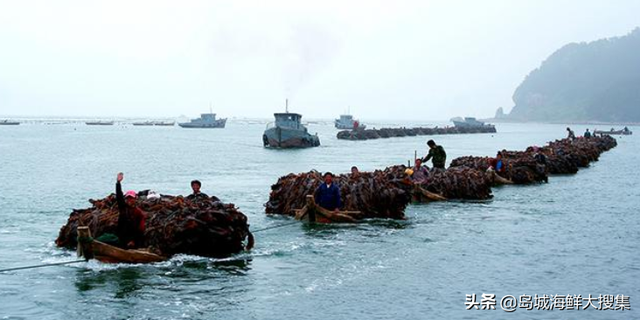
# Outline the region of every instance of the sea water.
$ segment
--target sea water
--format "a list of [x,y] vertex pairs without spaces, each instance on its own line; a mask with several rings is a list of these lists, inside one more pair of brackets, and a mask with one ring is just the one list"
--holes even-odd
[[[180,255],[166,262],[148,265],[109,265],[96,262],[0,273],[0,319],[420,319],[487,318],[548,319],[552,318],[615,319],[639,318],[640,302],[640,241],[638,169],[640,141],[633,136],[617,137],[619,145],[575,175],[551,176],[548,184],[495,187],[493,200],[484,202],[445,202],[408,206],[404,221],[374,220],[352,225],[307,226],[301,223],[256,233],[256,249],[229,261],[204,260],[199,257]],[[113,192],[117,172],[125,172],[124,189],[150,190],[173,195],[190,193],[189,181],[200,179],[203,192],[239,206],[254,230],[290,223],[292,218],[265,215],[263,205],[268,199],[271,185],[282,175],[312,170],[346,173],[354,164],[364,172],[402,163],[427,153],[426,141],[432,138],[446,149],[449,160],[462,155],[492,156],[500,149],[520,150],[566,136],[565,125],[525,124],[498,124],[496,134],[425,136],[358,141],[339,141],[330,120],[309,124],[309,131],[320,135],[321,147],[299,150],[272,150],[263,148],[261,136],[267,122],[230,120],[225,129],[182,129],[178,127],[87,126],[82,123],[51,125],[34,122],[0,129],[0,268],[73,260],[76,253],[54,247],[54,241],[73,208],[89,208],[88,199],[100,199]],[[519,308],[509,314],[501,309],[500,300],[506,296],[579,295],[629,295],[631,310],[529,310]],[[467,310],[465,303],[474,293],[480,303],[483,294],[495,294],[496,310]],[[366,123],[369,127],[422,125],[435,127],[438,123]],[[572,126],[576,133],[584,132],[585,126]]]

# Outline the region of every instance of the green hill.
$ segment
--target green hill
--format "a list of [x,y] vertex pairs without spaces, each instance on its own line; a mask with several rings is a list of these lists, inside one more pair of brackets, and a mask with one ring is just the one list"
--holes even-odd
[[551,55],[539,68],[532,71],[515,91],[513,98],[515,105],[507,118],[514,120],[555,122],[562,121],[640,122],[640,28],[637,28],[628,35],[621,37],[604,39],[588,43],[576,43],[568,44]]

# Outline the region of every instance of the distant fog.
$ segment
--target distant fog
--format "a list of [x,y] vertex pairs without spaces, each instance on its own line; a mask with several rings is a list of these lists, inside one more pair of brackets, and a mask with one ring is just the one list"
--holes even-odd
[[445,120],[455,116],[492,117],[499,106],[510,112],[514,91],[528,73],[552,53],[567,43],[587,41],[626,34],[639,25],[640,0],[605,1],[565,0],[518,1],[500,0],[478,1],[279,1],[155,1],[151,2],[107,1],[0,1],[0,116],[177,117],[181,115],[192,117],[209,110],[209,104],[222,117],[268,118],[275,111],[283,110],[285,97],[290,99],[290,110],[301,113],[307,118],[332,118],[348,109],[360,119],[418,119]]

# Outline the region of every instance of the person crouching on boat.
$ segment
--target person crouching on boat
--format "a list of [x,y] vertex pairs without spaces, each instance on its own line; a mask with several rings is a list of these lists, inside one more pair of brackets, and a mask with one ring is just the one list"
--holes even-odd
[[418,185],[427,183],[429,175],[429,171],[427,167],[426,166],[422,166],[422,161],[420,158],[416,158],[418,159],[415,159],[415,164],[413,168],[412,169],[411,180],[414,184]]
[[123,179],[123,173],[118,173],[116,185],[116,197],[119,213],[116,235],[121,248],[139,248],[144,246],[144,238],[146,214],[136,205],[137,194],[134,190],[127,191],[124,195],[122,191],[121,182]]
[[490,159],[489,163],[494,172],[498,174],[503,177],[506,171],[506,166],[502,158],[502,152],[498,152],[496,156],[496,158]]
[[316,191],[314,197],[317,204],[321,207],[328,210],[338,212],[342,205],[340,191],[338,185],[333,183],[333,174],[330,172],[326,172],[324,175],[324,183],[321,184]]

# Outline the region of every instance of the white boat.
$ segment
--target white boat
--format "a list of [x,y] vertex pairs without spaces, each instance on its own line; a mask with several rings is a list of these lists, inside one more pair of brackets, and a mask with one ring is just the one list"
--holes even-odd
[[335,119],[335,127],[339,129],[355,130],[360,129],[364,130],[366,127],[366,125],[362,125],[358,120],[354,120],[352,115],[348,114],[343,114],[342,116],[341,114],[339,119]]
[[451,120],[454,124],[455,127],[462,128],[476,128],[487,126],[491,126],[493,125],[485,124],[484,122],[476,120],[476,118],[474,117],[465,117],[464,119],[460,117],[455,117],[457,118],[452,118]]

